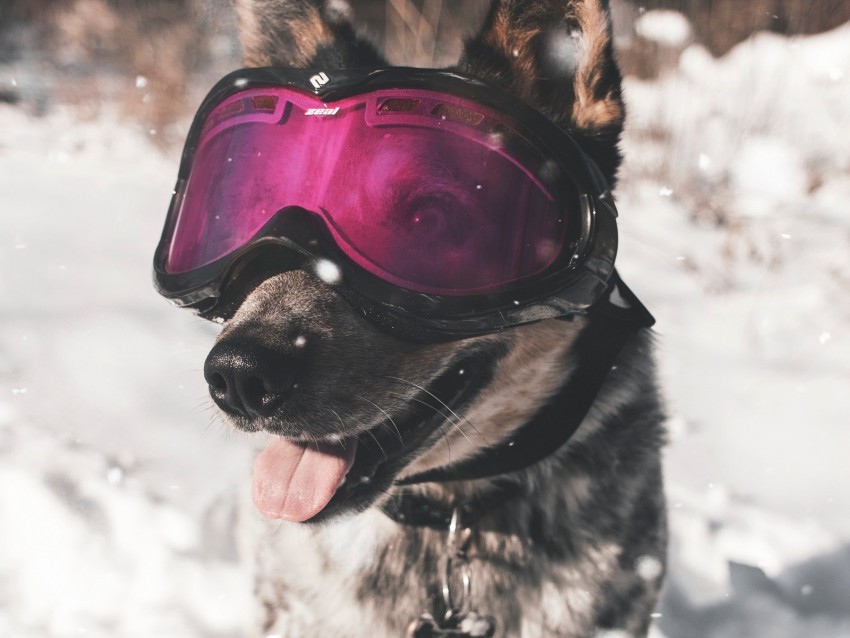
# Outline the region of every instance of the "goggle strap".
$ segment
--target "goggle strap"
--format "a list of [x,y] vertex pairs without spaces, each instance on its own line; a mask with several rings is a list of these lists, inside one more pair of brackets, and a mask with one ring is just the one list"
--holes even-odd
[[592,307],[588,314],[590,321],[567,356],[579,360],[575,371],[550,403],[545,406],[509,440],[463,462],[422,472],[397,482],[401,485],[480,479],[503,475],[524,469],[555,453],[572,437],[587,415],[623,347],[640,329],[650,327],[655,320],[616,275],[604,298]]
[[642,328],[651,328],[656,322],[653,316],[621,278],[615,268],[606,292],[591,308],[590,314],[596,313],[603,314],[626,324],[632,324]]

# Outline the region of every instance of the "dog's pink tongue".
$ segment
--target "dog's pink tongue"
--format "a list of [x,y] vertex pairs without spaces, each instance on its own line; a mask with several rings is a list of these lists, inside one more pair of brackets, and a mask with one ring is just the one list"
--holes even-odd
[[352,439],[340,444],[303,444],[276,437],[256,459],[253,474],[253,500],[260,513],[269,518],[300,522],[308,520],[320,512],[330,501],[354,461],[357,441]]

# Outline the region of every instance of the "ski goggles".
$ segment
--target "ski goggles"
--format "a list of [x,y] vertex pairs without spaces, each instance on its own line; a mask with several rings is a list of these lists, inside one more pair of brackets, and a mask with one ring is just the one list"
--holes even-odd
[[165,227],[154,260],[154,282],[160,294],[211,319],[227,318],[250,282],[291,269],[305,269],[328,283],[365,315],[383,327],[413,338],[424,333],[453,339],[544,319],[586,312],[611,286],[617,244],[616,207],[599,169],[568,134],[537,111],[487,83],[452,72],[401,68],[323,72],[269,68],[240,70],[222,79],[205,99],[190,129]]

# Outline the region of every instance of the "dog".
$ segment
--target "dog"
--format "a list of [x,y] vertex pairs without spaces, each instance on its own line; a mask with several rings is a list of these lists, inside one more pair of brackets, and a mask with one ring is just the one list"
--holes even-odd
[[[277,434],[256,460],[253,500],[270,521],[253,516],[257,636],[318,637],[480,636],[589,638],[611,631],[636,638],[646,635],[665,572],[666,522],[660,455],[664,440],[664,414],[654,373],[652,336],[646,329],[632,330],[607,356],[596,351],[605,340],[588,337],[601,320],[585,315],[536,321],[468,337],[427,343],[398,336],[356,309],[323,278],[302,269],[244,272],[243,292],[228,301],[231,311],[204,366],[212,397],[228,421],[242,430]],[[618,143],[625,117],[620,75],[613,53],[609,7],[605,0],[494,0],[478,34],[468,40],[455,70],[497,86],[541,112],[571,135],[612,185],[620,162]],[[246,67],[310,68],[331,74],[334,69],[387,66],[373,47],[355,34],[346,3],[320,0],[238,0]],[[233,402],[265,402],[270,390],[256,379],[274,378],[287,392],[285,401],[268,410],[240,410]],[[495,450],[485,470],[445,473],[442,468],[467,466],[483,450]],[[524,464],[512,464],[510,447],[547,447]],[[575,431],[566,442],[548,440],[572,418]],[[581,384],[597,359],[598,390]],[[307,459],[309,448],[337,450]],[[416,446],[400,440],[414,436]]]

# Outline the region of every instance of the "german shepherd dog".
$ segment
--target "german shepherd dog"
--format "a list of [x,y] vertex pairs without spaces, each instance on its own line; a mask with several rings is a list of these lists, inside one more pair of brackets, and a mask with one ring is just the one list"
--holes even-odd
[[[333,288],[304,270],[266,274],[246,285],[207,360],[205,372],[213,399],[236,428],[277,434],[255,464],[254,500],[266,517],[288,519],[274,523],[252,516],[260,540],[255,543],[257,635],[297,637],[503,636],[534,637],[646,636],[665,570],[666,518],[659,451],[664,439],[662,407],[654,376],[652,337],[647,330],[635,330],[620,349],[573,436],[528,466],[480,477],[405,484],[405,479],[470,459],[481,450],[506,445],[533,420],[539,433],[558,429],[581,399],[563,398],[563,388],[585,372],[578,359],[594,360],[582,336],[594,327],[594,317],[576,316],[568,321],[549,319],[471,338],[425,344],[393,336],[355,310]],[[613,55],[607,0],[494,0],[479,33],[468,41],[455,70],[502,87],[568,131],[613,185],[620,160],[618,141],[624,121],[620,74]],[[238,5],[246,65],[323,69],[387,66],[373,47],[355,35],[345,3],[331,0],[239,0]],[[231,402],[262,399],[262,384],[251,389],[251,378],[285,377],[292,390],[284,404],[265,416],[248,416]],[[313,464],[286,457],[291,441],[320,446],[357,439],[356,459]],[[286,494],[274,493],[274,481],[287,485]]]

